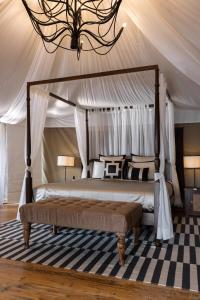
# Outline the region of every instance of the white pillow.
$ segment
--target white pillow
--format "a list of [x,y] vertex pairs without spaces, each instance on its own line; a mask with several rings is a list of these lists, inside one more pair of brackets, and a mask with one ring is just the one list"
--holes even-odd
[[105,164],[104,162],[94,161],[93,167],[92,178],[96,178],[100,179],[104,178],[104,170]]
[[145,162],[130,162],[129,164],[136,168],[149,168],[148,176],[148,180],[154,180],[155,166],[155,165],[154,161],[145,161],[147,162],[143,161]]

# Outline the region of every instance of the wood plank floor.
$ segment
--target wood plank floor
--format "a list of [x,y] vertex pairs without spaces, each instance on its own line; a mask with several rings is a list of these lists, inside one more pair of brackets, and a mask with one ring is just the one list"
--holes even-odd
[[[5,300],[61,300],[67,299],[72,300],[127,300],[131,299],[138,300],[173,300],[193,300],[200,299],[200,293],[191,293],[187,291],[174,289],[136,282],[132,282],[105,277],[76,272],[33,264],[12,261],[4,259],[0,259],[0,299]],[[17,209],[16,206],[8,206],[0,207],[0,223],[15,218]]]

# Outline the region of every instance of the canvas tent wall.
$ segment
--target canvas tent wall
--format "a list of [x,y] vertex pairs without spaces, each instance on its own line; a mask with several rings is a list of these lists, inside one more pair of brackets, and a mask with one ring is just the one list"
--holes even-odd
[[[187,114],[187,122],[199,121],[200,98],[199,87],[200,70],[199,17],[199,1],[193,0],[188,1],[178,0],[165,1],[161,0],[124,0],[120,9],[118,23],[127,22],[127,27],[119,41],[110,54],[103,57],[97,56],[92,53],[82,53],[78,62],[74,53],[59,50],[53,55],[48,55],[45,51],[40,40],[34,31],[21,1],[7,0],[0,0],[0,26],[7,30],[1,30],[0,39],[3,43],[0,52],[0,66],[3,71],[0,75],[1,90],[0,97],[0,114],[6,120],[5,114],[12,105],[17,109],[18,105],[18,99],[25,99],[25,82],[39,79],[88,73],[148,64],[158,64],[165,75],[173,99],[177,109],[176,116],[178,121],[185,121],[185,110],[190,109],[190,119]],[[77,86],[66,94],[66,88],[61,86],[55,89],[56,93],[72,99],[78,103],[80,100],[79,93],[82,89]],[[86,100],[82,99],[85,104],[89,104]],[[20,118],[19,108],[17,117]],[[92,92],[89,97],[92,99]],[[10,121],[15,122],[15,119]]]

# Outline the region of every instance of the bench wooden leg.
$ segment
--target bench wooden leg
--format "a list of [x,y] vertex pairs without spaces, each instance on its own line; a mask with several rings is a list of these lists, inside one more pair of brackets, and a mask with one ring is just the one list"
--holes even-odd
[[140,229],[140,224],[137,224],[137,225],[133,227],[134,241],[134,246],[138,245],[139,243]]
[[58,227],[55,225],[53,225],[53,233],[55,236],[58,232]]
[[117,245],[119,257],[119,263],[122,267],[125,263],[125,236],[120,234],[117,234]]
[[31,230],[31,223],[24,223],[23,225],[23,229],[24,243],[25,249],[28,249],[29,247],[29,241]]
[[155,243],[156,247],[162,247],[162,243],[160,239],[156,239],[155,237]]

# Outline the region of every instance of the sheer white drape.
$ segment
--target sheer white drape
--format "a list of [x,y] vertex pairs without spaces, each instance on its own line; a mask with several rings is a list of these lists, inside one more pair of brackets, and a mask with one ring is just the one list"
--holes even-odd
[[[50,76],[51,69],[53,64],[53,60],[46,54],[45,50],[42,45],[39,46],[37,50],[34,57],[24,81],[18,93],[14,99],[8,111],[0,118],[0,122],[11,124],[16,124],[20,122],[25,119],[26,115],[26,84],[27,82],[35,80],[39,78],[45,78]],[[42,64],[42,69],[41,67]],[[47,95],[46,96],[48,99]]]
[[[48,99],[41,94],[37,93],[38,94],[34,94],[31,98],[31,143],[32,141],[31,150],[31,156],[32,164],[31,169],[33,169],[35,161],[36,158],[41,145],[44,127],[45,125],[46,116],[48,104]],[[21,193],[19,206],[23,205],[26,201],[25,196],[25,185],[26,171],[25,174]],[[17,219],[19,219],[19,215],[18,213]],[[26,150],[25,152],[25,158],[26,156]],[[25,149],[26,147],[26,142],[25,144]]]
[[[195,10],[199,10],[199,1],[194,0],[186,1],[178,0],[174,1],[152,0],[133,0],[135,1],[125,0],[125,4],[124,8],[127,14],[143,33],[159,51],[166,58],[184,74],[199,85],[200,83],[200,45],[197,36],[197,28],[199,28],[199,16]],[[179,8],[181,8],[181,14],[179,9]]]
[[81,160],[83,166],[82,175],[81,177],[83,178],[87,178],[87,163],[86,136],[86,111],[82,109],[76,108],[74,112],[75,125],[77,138],[78,146],[80,154]]
[[157,239],[165,240],[169,239],[173,237],[173,228],[172,223],[171,208],[170,201],[168,193],[164,174],[165,166],[165,150],[166,130],[165,126],[166,120],[166,91],[167,85],[166,87],[166,82],[163,75],[161,73],[160,78],[160,172],[155,174],[155,181],[159,181],[159,196],[158,194],[159,199],[156,198],[155,200],[158,204],[157,229]]
[[[192,108],[194,113],[186,115],[190,122],[199,120],[199,112],[195,109],[200,107],[200,67],[200,41],[199,37],[200,17],[200,1],[196,0],[123,0],[121,6],[118,17],[118,25],[127,22],[127,28],[111,52],[105,56],[98,56],[88,52],[82,53],[79,62],[73,52],[57,51],[55,55],[48,55],[41,44],[41,40],[35,32],[22,2],[13,0],[1,1],[0,10],[0,39],[3,43],[0,49],[0,67],[4,71],[0,73],[0,116],[4,115],[14,101],[14,106],[19,112],[21,104],[17,104],[15,100],[18,94],[21,102],[25,100],[21,89],[29,81],[54,77],[67,76],[119,69],[150,64],[159,64],[161,69],[166,72],[172,97],[179,107]],[[70,83],[67,88],[70,91],[66,93],[66,84],[61,89],[51,85],[51,91],[82,105],[94,107],[100,107],[138,104],[141,95],[144,103],[149,103],[149,98],[153,99],[153,90],[154,76],[142,74],[132,75],[127,74],[111,78],[105,78],[86,81],[78,81],[74,84]],[[12,122],[16,122],[14,115]],[[18,119],[20,116],[15,114]],[[85,91],[83,92],[83,84]]]
[[110,155],[128,154],[132,153],[140,155],[154,155],[154,109],[147,107],[144,105],[135,105],[132,109],[116,108],[109,111],[105,111],[97,109],[88,113],[89,119],[90,158],[98,158],[99,154]]
[[7,161],[6,141],[6,129],[5,124],[0,123],[0,205],[2,205],[5,199],[5,195],[7,183],[6,171]]
[[182,203],[181,198],[179,185],[176,168],[176,160],[175,141],[175,136],[174,117],[174,106],[172,102],[168,100],[167,99],[166,118],[166,135],[167,133],[166,139],[168,147],[169,155],[169,159],[171,170],[171,180],[173,184],[174,191],[175,197],[175,201],[174,205],[178,207],[182,207]]
[[[26,71],[27,72],[24,77],[18,90],[16,90],[14,95],[13,100],[7,112],[0,118],[0,122],[10,124],[16,124],[24,120],[26,116],[26,86],[27,82],[36,80],[41,79],[45,79],[49,77],[51,73],[52,67],[54,62],[55,54],[51,55],[47,55],[47,54],[40,39],[35,40],[37,41],[32,41],[36,49],[33,55],[32,52],[32,58],[29,67]],[[19,3],[15,4],[13,0],[13,6],[10,7],[12,10],[14,5],[20,6]],[[8,84],[8,80],[6,83],[2,85],[2,88]],[[47,27],[46,30],[49,34],[50,32]],[[29,55],[30,49],[28,53],[23,53]],[[11,85],[6,88],[10,89]],[[17,74],[17,76],[21,76],[21,74]],[[27,60],[31,58],[26,57]],[[47,99],[49,97],[46,95]],[[18,80],[18,78],[15,79]],[[32,90],[33,92],[33,87]]]
[[[138,105],[131,109],[119,109],[117,108],[110,111],[98,111],[100,110],[89,111],[89,129],[90,151],[90,158],[97,158],[99,154],[113,155],[126,154],[132,153],[142,155],[154,155],[154,109],[147,107],[144,105]],[[155,206],[156,208],[157,228],[157,238],[165,240],[173,237],[173,233],[170,201],[168,193],[164,174],[166,153],[165,154],[166,134],[166,82],[163,75],[161,73],[160,80],[160,140],[161,144],[160,155],[160,172],[155,174],[155,180],[160,180],[154,184],[158,185],[158,192]],[[169,145],[174,148],[174,139],[171,139]],[[172,122],[170,125],[170,130],[174,130]],[[169,152],[171,153],[171,162],[173,154],[171,149]]]
[[143,106],[138,106],[136,109],[130,110],[131,136],[131,153],[135,154],[144,155],[154,155],[154,109],[146,107],[142,105]]

